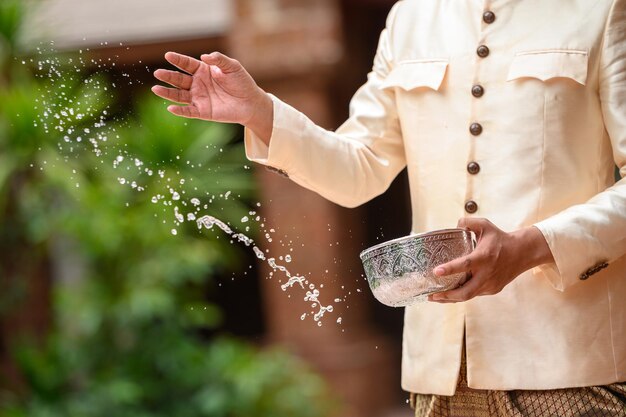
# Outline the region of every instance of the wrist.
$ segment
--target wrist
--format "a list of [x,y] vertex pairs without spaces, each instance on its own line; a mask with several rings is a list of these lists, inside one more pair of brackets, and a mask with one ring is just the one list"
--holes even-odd
[[525,262],[526,270],[531,269],[537,266],[554,262],[554,259],[548,244],[540,230],[537,227],[531,226],[519,230],[510,234],[516,243],[516,247],[518,252],[523,258]]
[[273,102],[270,96],[266,92],[259,88],[259,94],[256,100],[252,100],[252,109],[250,118],[242,124],[247,128],[253,131],[268,147],[273,127]]

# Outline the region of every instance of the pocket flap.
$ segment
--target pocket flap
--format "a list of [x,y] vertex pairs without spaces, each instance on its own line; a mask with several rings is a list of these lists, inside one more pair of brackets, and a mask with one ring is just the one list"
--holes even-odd
[[554,78],[562,77],[571,79],[582,85],[586,84],[588,68],[588,52],[580,50],[543,50],[541,51],[530,51],[517,53],[514,58],[510,66],[507,81],[523,78],[534,78],[544,81]]
[[444,78],[448,62],[445,60],[429,60],[427,61],[408,61],[400,63],[390,72],[381,85],[379,89],[398,87],[408,91],[422,87],[426,87],[434,90],[438,90]]

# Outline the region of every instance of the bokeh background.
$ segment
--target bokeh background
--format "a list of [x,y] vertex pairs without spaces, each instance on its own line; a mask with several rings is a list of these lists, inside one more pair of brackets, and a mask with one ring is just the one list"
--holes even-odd
[[[386,194],[355,210],[341,208],[275,174],[244,160],[241,127],[178,119],[166,113],[163,101],[149,94],[154,69],[168,66],[162,55],[171,50],[195,56],[217,50],[239,59],[263,88],[298,108],[322,126],[333,129],[346,120],[350,96],[365,81],[391,0],[191,0],[180,2],[161,0],[0,0],[0,417],[304,416],[387,417],[411,415],[400,387],[400,354],[403,311],[378,305],[369,292],[357,254],[367,246],[409,233],[410,209],[404,172]],[[180,185],[185,200],[212,197],[204,210],[247,232],[271,255],[291,255],[290,270],[308,277],[335,308],[320,326],[301,315],[311,310],[299,291],[282,291],[276,275],[245,246],[233,244],[216,230],[199,233],[193,222],[174,225],[168,201],[151,202],[151,195],[170,195],[167,179]],[[141,176],[143,191],[131,185],[133,172],[115,159],[118,154],[135,155],[147,167],[157,167],[164,175]],[[106,136],[90,144],[67,133],[68,126],[83,131],[100,125]],[[56,118],[54,110],[70,104],[77,113]],[[241,218],[258,216],[262,220],[243,224]]]

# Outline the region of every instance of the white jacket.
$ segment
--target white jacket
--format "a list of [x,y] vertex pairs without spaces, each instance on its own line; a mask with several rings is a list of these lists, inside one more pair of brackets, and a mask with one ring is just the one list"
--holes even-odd
[[[350,117],[335,133],[319,128],[304,115],[274,97],[275,120],[269,150],[250,130],[245,133],[248,159],[285,171],[293,181],[341,205],[355,207],[383,192],[403,167],[408,166],[415,233],[456,226],[458,218],[465,216],[485,217],[507,232],[534,224],[542,231],[557,262],[525,272],[497,295],[480,297],[459,305],[426,303],[406,309],[403,349],[402,386],[406,391],[452,395],[456,389],[464,332],[466,341],[469,387],[487,389],[548,389],[605,384],[626,380],[626,178],[615,184],[614,167],[617,163],[622,177],[626,176],[626,0],[404,0],[395,4],[381,37],[371,74],[352,99]],[[477,162],[480,172],[469,173],[468,163]]]

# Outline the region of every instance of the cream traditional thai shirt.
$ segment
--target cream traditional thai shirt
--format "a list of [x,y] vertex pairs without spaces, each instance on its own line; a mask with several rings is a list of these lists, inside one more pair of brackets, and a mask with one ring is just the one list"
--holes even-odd
[[395,4],[381,37],[372,72],[351,101],[350,118],[335,132],[324,130],[298,111],[274,97],[274,125],[269,149],[250,131],[246,131],[247,158],[283,171],[295,182],[342,206],[355,207],[382,193],[404,166],[408,167],[414,233],[454,227],[461,216],[485,217],[507,232],[535,224],[543,233],[556,261],[523,273],[500,293],[457,304],[424,303],[406,309],[403,345],[402,386],[406,391],[450,395],[455,392],[464,337],[466,343],[469,387],[485,389],[549,389],[607,384],[626,380],[626,177],[615,184],[614,167],[617,163],[622,177],[626,176],[626,0],[404,0]]

